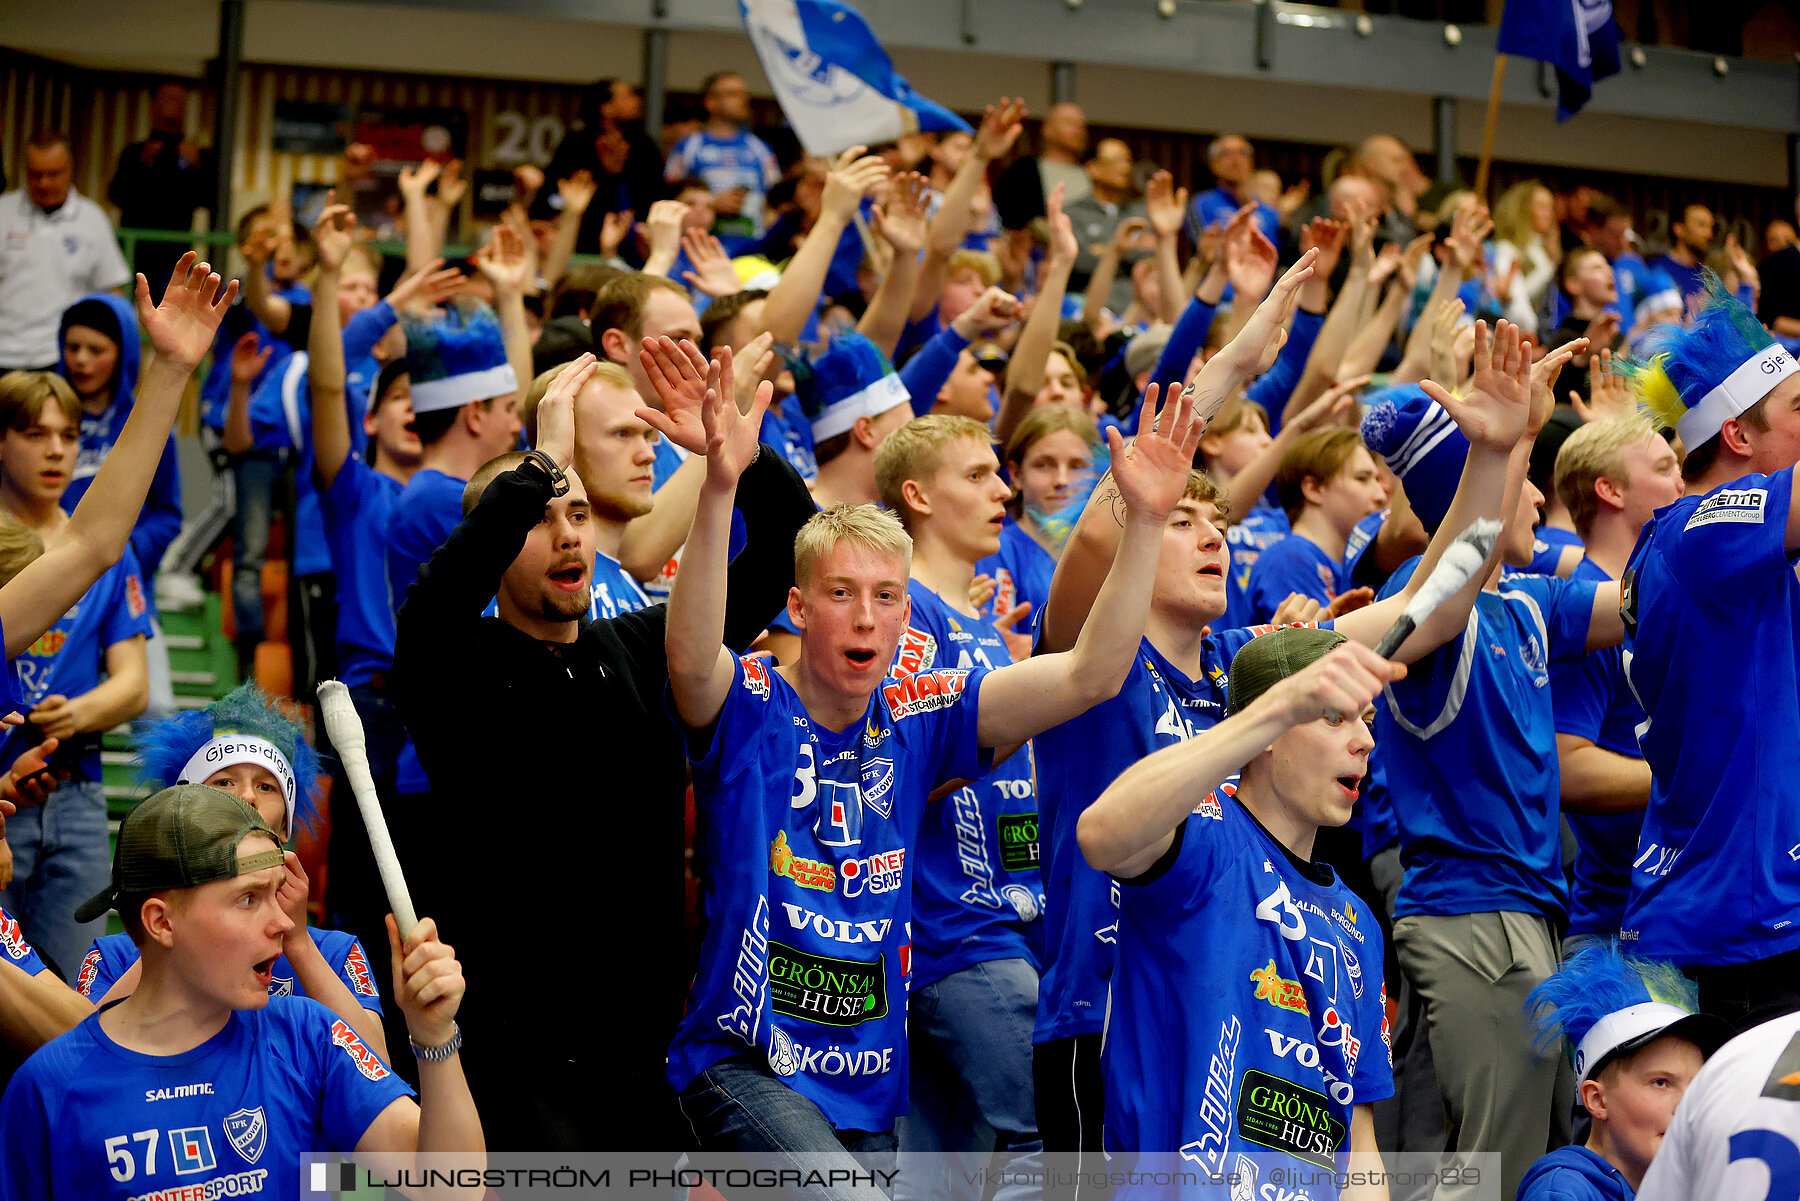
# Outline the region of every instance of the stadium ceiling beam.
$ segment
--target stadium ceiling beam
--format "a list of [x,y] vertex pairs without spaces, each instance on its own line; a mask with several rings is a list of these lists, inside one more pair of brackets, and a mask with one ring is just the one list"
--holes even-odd
[[[1424,97],[1486,100],[1495,46],[1493,26],[1448,27],[1437,22],[1358,14],[1273,0],[1014,0],[853,0],[888,46],[1188,72],[1217,77],[1415,93]],[[1800,68],[1793,64],[1714,56],[1676,49],[1626,46],[1623,72],[1599,85],[1589,106],[1595,111],[1800,134]],[[548,16],[675,31],[742,32],[737,0],[382,0],[409,7]],[[1552,107],[1555,87],[1546,70],[1509,71],[1503,99],[1509,104]]]

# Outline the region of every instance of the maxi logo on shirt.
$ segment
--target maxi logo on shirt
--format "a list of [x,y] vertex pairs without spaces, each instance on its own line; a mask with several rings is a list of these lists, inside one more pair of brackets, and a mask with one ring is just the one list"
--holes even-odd
[[1285,1152],[1307,1163],[1326,1168],[1335,1167],[1334,1153],[1342,1142],[1347,1128],[1332,1112],[1332,1103],[1325,1095],[1255,1069],[1246,1069],[1238,1093],[1237,1129],[1240,1136],[1249,1142]]
[[846,1027],[885,1017],[888,1011],[884,956],[878,956],[872,963],[813,954],[773,940],[768,943],[771,1004],[777,1014],[804,1019],[822,1025]]

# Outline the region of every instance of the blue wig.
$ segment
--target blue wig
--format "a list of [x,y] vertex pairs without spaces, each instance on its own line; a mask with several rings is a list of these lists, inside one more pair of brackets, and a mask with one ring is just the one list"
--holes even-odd
[[1598,1021],[1616,1012],[1654,1000],[1693,1013],[1697,1010],[1697,993],[1693,983],[1671,964],[1624,955],[1615,943],[1585,948],[1529,993],[1525,1007],[1539,1028],[1536,1049],[1541,1056],[1561,1036],[1566,1037],[1568,1054],[1572,1062],[1579,1044]]
[[284,715],[254,683],[246,683],[205,709],[185,710],[168,719],[134,722],[133,738],[139,770],[138,782],[154,792],[173,785],[192,756],[205,744],[221,734],[234,733],[260,738],[275,746],[286,758],[293,772],[296,791],[295,831],[312,828],[318,810],[316,797],[322,762],[299,724]]
[[1707,301],[1688,326],[1662,325],[1648,333],[1636,354],[1622,361],[1618,369],[1632,381],[1641,406],[1659,427],[1676,428],[1689,409],[1752,357],[1776,344],[1773,336],[1762,326],[1752,311],[1726,291],[1718,276],[1709,269],[1702,272]]
[[862,334],[850,331],[838,335],[826,353],[811,361],[804,378],[796,374],[796,391],[802,406],[809,418],[816,418],[833,403],[857,392],[883,376],[894,373],[894,369],[879,347]]

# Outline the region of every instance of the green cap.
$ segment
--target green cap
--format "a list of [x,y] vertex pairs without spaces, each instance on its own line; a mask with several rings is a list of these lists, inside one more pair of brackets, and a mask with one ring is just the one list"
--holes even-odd
[[[74,919],[82,923],[104,916],[122,897],[143,896],[158,891],[193,887],[279,866],[285,862],[280,841],[255,810],[231,793],[204,785],[183,784],[165,789],[142,801],[120,824],[110,886],[75,910]],[[266,833],[276,849],[242,857],[237,856],[238,844],[250,833]]]
[[1348,639],[1338,631],[1307,627],[1282,627],[1254,638],[1240,649],[1230,665],[1227,715],[1234,715],[1242,711],[1278,682],[1300,671]]

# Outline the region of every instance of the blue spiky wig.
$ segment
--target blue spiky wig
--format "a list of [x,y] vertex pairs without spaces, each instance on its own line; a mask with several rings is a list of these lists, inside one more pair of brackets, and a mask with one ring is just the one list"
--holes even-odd
[[517,391],[517,376],[508,361],[502,333],[493,309],[482,302],[436,311],[429,320],[405,319],[404,324],[407,347],[405,360],[411,386],[414,413],[453,408]]
[[796,391],[817,443],[851,430],[859,417],[875,417],[910,401],[910,396],[883,352],[865,336],[852,332],[838,335],[828,351],[810,364],[807,370],[796,373]]
[[1525,1008],[1538,1025],[1537,1051],[1544,1054],[1559,1037],[1565,1038],[1578,1083],[1596,1076],[1607,1064],[1666,1036],[1676,1035],[1693,1041],[1708,1055],[1730,1037],[1730,1030],[1719,1020],[1697,1013],[1696,986],[1671,964],[1625,955],[1613,943],[1590,946],[1576,955],[1529,993]]
[[1703,275],[1707,301],[1688,326],[1670,325],[1657,328],[1646,338],[1638,353],[1622,362],[1620,369],[1632,382],[1640,404],[1660,427],[1675,429],[1690,452],[1717,436],[1725,421],[1737,417],[1768,395],[1782,380],[1800,370],[1800,366],[1759,322],[1753,312],[1726,291],[1716,274],[1708,269]]
[[189,767],[205,751],[213,768],[246,761],[267,767],[285,787],[294,785],[288,798],[289,822],[283,837],[291,839],[300,827],[310,828],[317,812],[316,794],[321,766],[319,755],[306,738],[303,728],[278,710],[255,684],[244,684],[207,708],[183,711],[168,719],[136,722],[132,730],[141,784],[156,791],[180,783],[203,783],[208,771]]
[[1368,396],[1360,433],[1371,454],[1379,454],[1400,479],[1410,506],[1428,530],[1435,530],[1446,515],[1456,492],[1469,451],[1469,444],[1448,413],[1415,384],[1386,388]]

